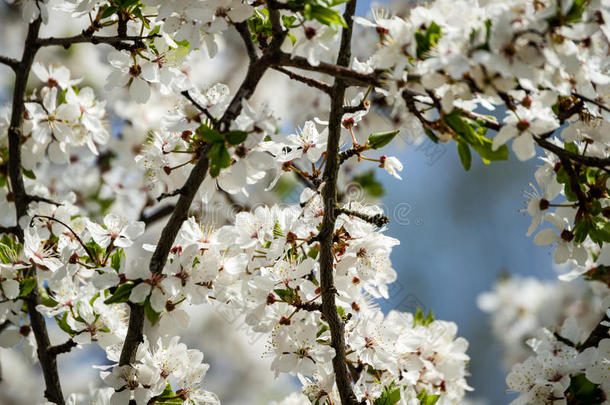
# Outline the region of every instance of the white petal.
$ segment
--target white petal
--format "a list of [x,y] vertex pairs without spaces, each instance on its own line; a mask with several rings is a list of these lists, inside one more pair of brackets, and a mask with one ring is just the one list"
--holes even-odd
[[513,141],[512,148],[516,155],[519,160],[524,161],[529,159],[535,156],[535,147],[533,138],[530,133],[522,133]]
[[541,231],[536,235],[534,239],[534,243],[539,246],[544,246],[549,245],[557,241],[558,237],[555,232],[551,229],[546,229]]
[[149,294],[151,288],[149,284],[145,283],[141,283],[132,289],[129,299],[129,301],[133,302],[134,303],[141,303],[145,301]]
[[516,136],[518,132],[516,128],[510,125],[506,125],[500,129],[500,130],[493,139],[492,150],[497,150],[500,146],[504,144],[510,139]]
[[129,92],[132,99],[137,103],[143,103],[147,102],[150,96],[151,91],[148,83],[143,80],[138,78],[134,78],[130,87]]

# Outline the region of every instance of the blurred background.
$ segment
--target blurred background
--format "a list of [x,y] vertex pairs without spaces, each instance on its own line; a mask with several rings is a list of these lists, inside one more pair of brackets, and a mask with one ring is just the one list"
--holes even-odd
[[[391,221],[387,234],[402,241],[391,256],[399,279],[390,291],[391,299],[379,303],[385,312],[393,309],[413,311],[416,306],[433,311],[435,318],[457,322],[460,334],[470,341],[469,354],[471,358],[469,384],[475,389],[471,397],[489,404],[509,403],[513,397],[505,392],[506,371],[502,367],[500,346],[493,340],[488,315],[478,309],[476,301],[479,294],[492,288],[497,279],[507,273],[535,276],[544,279],[556,279],[550,248],[536,247],[531,238],[524,236],[531,218],[519,211],[524,208],[522,192],[528,188],[537,164],[535,158],[523,164],[514,158],[488,166],[474,158],[470,172],[463,171],[454,144],[438,145],[427,140],[418,145],[410,145],[407,139],[402,140],[404,147],[394,152],[404,165],[403,182],[386,175],[378,176],[386,190],[381,200]],[[225,329],[238,330],[243,326],[230,315],[203,311],[199,322],[205,325],[203,334],[188,339],[201,347],[212,367],[208,375],[208,389],[218,393],[226,404],[243,404],[248,395],[232,388],[247,381],[259,391],[261,404],[298,388],[298,382],[289,378],[276,381],[264,360],[264,339],[245,334],[242,338],[225,335]],[[96,379],[97,372],[89,366],[105,362],[104,353],[99,350],[72,353],[62,358],[62,372],[68,376],[65,386],[79,388]],[[19,55],[23,24],[3,27],[0,21],[0,51],[12,55]],[[23,388],[27,370],[25,365],[9,369],[3,368],[3,382],[0,391],[11,389],[11,381]],[[12,77],[8,69],[0,66],[0,101],[5,102]],[[105,75],[104,60],[80,68]],[[17,17],[2,0],[0,6],[2,21]],[[372,1],[360,0],[358,15],[368,15]],[[0,348],[0,360],[5,362],[15,354]],[[31,391],[40,391],[40,384],[31,380]],[[396,1],[394,6],[405,7],[408,1]],[[4,398],[5,403],[26,403]],[[243,351],[248,351],[251,357],[243,358]],[[384,2],[376,2],[376,7],[385,6]]]

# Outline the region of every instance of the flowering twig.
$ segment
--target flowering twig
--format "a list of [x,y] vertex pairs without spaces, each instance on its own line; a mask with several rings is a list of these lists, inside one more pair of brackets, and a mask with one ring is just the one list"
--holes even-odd
[[389,218],[383,214],[369,215],[355,211],[343,208],[337,207],[336,210],[337,214],[343,214],[361,219],[378,227],[381,227],[389,223]]
[[[335,81],[330,95],[331,99],[331,108],[328,129],[328,141],[326,153],[326,164],[323,175],[324,186],[322,190],[322,198],[324,202],[324,216],[319,234],[320,252],[319,261],[320,265],[322,302],[322,312],[329,326],[331,337],[331,344],[335,351],[335,355],[332,360],[336,383],[340,396],[342,405],[354,405],[358,403],[351,386],[350,373],[347,367],[344,330],[344,324],[338,313],[335,300],[333,242],[333,237],[336,218],[337,181],[339,169],[339,146],[341,131],[341,122],[344,111],[343,106],[346,90],[346,82],[340,77],[335,77]],[[340,49],[337,59],[337,66],[346,67],[349,63],[351,58],[352,20],[356,7],[356,0],[350,0],[346,5],[344,18],[348,26],[342,30]]]
[[[207,174],[209,163],[207,155],[209,151],[210,145],[206,145],[181,189],[180,197],[177,202],[170,218],[162,231],[157,245],[149,263],[149,272],[157,274],[162,272],[175,239],[183,223],[187,218],[188,212],[196,193]],[[285,36],[285,32],[274,38],[262,57],[250,63],[246,76],[239,89],[222,116],[218,122],[218,128],[228,128],[230,123],[238,116],[241,110],[243,100],[249,98],[254,92],[263,75],[275,59]],[[130,315],[128,329],[119,360],[119,366],[127,365],[134,362],[137,349],[139,345],[143,340],[143,330],[145,313],[143,305],[130,304]],[[275,27],[279,22],[279,13],[275,10],[270,10],[271,19]]]
[[216,118],[212,116],[208,109],[202,106],[192,97],[188,91],[189,90],[185,90],[180,93],[184,96],[184,97],[188,99],[193,105],[203,113],[205,114],[208,119],[209,119],[213,126],[213,127],[217,129],[218,125]]
[[68,225],[64,222],[56,218],[50,216],[44,215],[37,215],[39,214],[33,216],[30,222],[30,226],[32,226],[35,219],[40,218],[45,219],[56,222],[62,225],[69,230],[74,237],[84,249],[89,257],[93,263],[99,264],[94,254],[75,231]]

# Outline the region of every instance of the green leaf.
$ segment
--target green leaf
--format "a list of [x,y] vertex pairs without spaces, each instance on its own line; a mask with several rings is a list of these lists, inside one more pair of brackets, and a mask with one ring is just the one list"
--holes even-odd
[[391,131],[371,134],[368,139],[367,144],[369,146],[373,149],[379,149],[385,146],[391,142],[399,132],[399,130]]
[[276,238],[284,238],[286,237],[282,230],[280,225],[279,222],[276,221],[274,225],[273,232],[273,236]]
[[441,395],[431,395],[427,394],[425,389],[424,389],[419,393],[417,397],[420,401],[420,405],[434,405],[439,400],[440,396]]
[[202,124],[195,132],[205,141],[212,144],[219,143],[224,143],[225,139],[219,132],[212,128],[211,128],[204,124]]
[[227,142],[231,145],[238,145],[245,141],[248,135],[249,134],[245,131],[233,130],[235,131],[230,131],[226,134],[226,138]]
[[120,285],[114,292],[111,296],[103,302],[108,305],[113,304],[128,302],[131,292],[134,287],[134,282],[127,282],[127,283]]
[[414,322],[413,326],[427,326],[433,322],[435,321],[432,311],[429,311],[427,316],[425,316],[423,312],[420,308],[416,308],[416,312],[414,315]]
[[396,388],[394,382],[388,387],[384,387],[384,391],[382,392],[381,396],[374,401],[374,405],[394,405],[400,401],[401,397],[401,392],[400,387]]
[[35,278],[28,278],[20,282],[20,288],[19,297],[23,297],[27,295],[31,292],[33,291],[37,284],[37,282]]
[[100,16],[102,20],[103,19],[108,18],[117,12],[119,8],[116,6],[107,6],[102,12]]
[[33,171],[31,170],[29,170],[23,169],[22,172],[24,176],[30,179],[36,179],[36,177]]
[[435,47],[442,34],[441,27],[432,21],[423,34],[420,29],[415,33],[415,37],[417,44],[416,51],[418,59],[425,59],[429,51]]
[[38,286],[38,291],[40,299],[40,303],[44,306],[52,308],[58,305],[58,304],[59,303],[49,296],[47,290],[41,286]]
[[470,170],[471,166],[471,161],[472,159],[470,149],[467,143],[458,140],[457,145],[458,153],[462,164],[464,168],[466,171]]
[[72,329],[67,322],[67,313],[63,313],[65,314],[60,318],[55,318],[57,323],[61,330],[62,330],[72,336],[76,334],[77,332]]
[[209,164],[210,168],[210,173],[212,177],[216,177],[220,174],[221,169],[229,167],[231,162],[231,158],[227,148],[224,143],[214,143],[208,153]]
[[604,401],[605,397],[604,393],[600,386],[589,381],[584,374],[580,374],[571,377],[570,384],[566,394],[569,404],[574,404],[601,405]]
[[472,145],[473,148],[484,160],[491,161],[507,160],[509,155],[509,151],[507,145],[501,145],[495,152],[492,148],[493,142],[487,138],[482,138],[484,139],[483,144],[476,144]]
[[125,255],[123,249],[118,248],[111,256],[110,259],[111,259],[110,263],[112,268],[116,271],[119,272],[122,259],[126,256]]
[[155,325],[156,323],[159,319],[161,315],[161,314],[155,311],[152,307],[150,303],[150,297],[148,297],[145,302],[144,306],[145,314],[148,320],[150,321],[151,325]]
[[321,23],[325,25],[338,25],[344,27],[348,27],[344,19],[338,11],[333,9],[317,5],[311,5],[308,11],[309,19],[314,19]]

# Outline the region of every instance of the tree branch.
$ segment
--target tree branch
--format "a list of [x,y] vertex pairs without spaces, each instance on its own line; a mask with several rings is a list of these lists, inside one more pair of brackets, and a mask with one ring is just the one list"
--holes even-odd
[[120,50],[130,50],[134,48],[138,48],[143,47],[142,41],[149,39],[152,39],[159,36],[158,34],[147,36],[97,36],[85,34],[81,34],[72,37],[54,38],[56,37],[42,38],[37,39],[36,44],[39,47],[54,46],[62,46],[67,49],[72,45],[78,43],[105,44],[110,45]]
[[273,69],[286,75],[292,79],[303,83],[310,87],[318,89],[328,94],[330,94],[332,87],[324,82],[311,78],[299,75],[289,70],[279,66],[274,66]]
[[379,228],[389,223],[389,218],[382,214],[377,214],[373,216],[368,215],[363,213],[338,207],[336,209],[337,214],[343,214],[349,216],[355,217],[377,226]]
[[189,90],[185,90],[180,93],[184,96],[184,97],[188,99],[193,105],[203,113],[205,114],[212,124],[214,128],[218,128],[218,123],[215,117],[212,116],[208,109],[202,106],[192,97],[188,91]]
[[[339,169],[339,145],[341,133],[341,122],[343,114],[343,106],[346,89],[346,81],[341,77],[337,75],[331,93],[331,109],[329,119],[328,143],[326,153],[326,164],[323,175],[324,186],[322,190],[322,196],[324,203],[324,215],[322,225],[319,233],[320,253],[319,261],[320,265],[322,304],[322,312],[331,332],[331,344],[335,351],[335,355],[332,361],[335,378],[342,405],[354,405],[358,402],[352,390],[349,371],[347,367],[344,330],[344,324],[338,313],[335,300],[333,241],[333,237],[336,218],[337,181]],[[343,67],[348,66],[351,56],[352,20],[356,6],[356,0],[350,0],[346,5],[344,18],[348,26],[342,30],[340,50],[337,60],[338,71],[343,72]]]
[[[173,211],[160,236],[159,241],[151,258],[149,266],[150,272],[158,274],[162,271],[175,239],[183,223],[187,218],[188,212],[197,191],[207,174],[209,162],[207,156],[210,146],[206,145],[181,190],[180,196]],[[246,76],[239,89],[222,116],[218,122],[218,129],[228,129],[229,125],[240,113],[243,100],[250,98],[266,71],[277,59],[277,55],[286,33],[282,32],[279,36],[275,36],[271,44],[266,50],[262,57],[250,63]],[[121,366],[133,363],[139,343],[143,341],[142,329],[143,331],[145,313],[143,305],[130,304],[131,309],[127,335],[120,356],[119,365]],[[277,10],[270,10],[271,19],[276,25],[280,18]]]
[[236,29],[240,35],[246,47],[247,53],[251,61],[258,59],[258,54],[257,49],[252,39],[252,35],[246,21],[235,24]]
[[[8,171],[10,182],[13,191],[16,213],[17,225],[13,229],[19,240],[23,241],[23,230],[19,225],[19,219],[27,214],[28,205],[30,199],[25,190],[22,173],[21,156],[20,148],[22,136],[25,107],[24,103],[28,77],[36,54],[39,48],[37,41],[42,21],[39,17],[29,25],[21,61],[16,65],[11,117],[8,132],[9,154]],[[57,368],[56,357],[49,352],[50,342],[44,317],[35,309],[40,302],[37,288],[34,288],[30,294],[24,299],[29,315],[31,325],[37,345],[37,354],[43,373],[46,387],[45,396],[49,401],[60,405],[64,405],[64,400]]]
[[70,339],[65,342],[64,343],[49,347],[48,351],[49,351],[50,355],[55,356],[59,356],[57,355],[62,354],[70,352],[72,349],[78,345],[73,339]]
[[19,61],[15,59],[5,56],[0,55],[0,63],[8,66],[15,71],[18,69],[19,65]]

